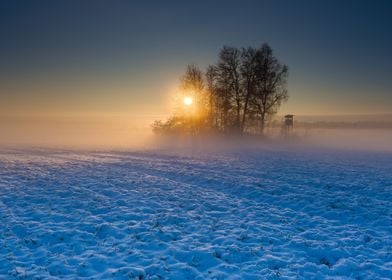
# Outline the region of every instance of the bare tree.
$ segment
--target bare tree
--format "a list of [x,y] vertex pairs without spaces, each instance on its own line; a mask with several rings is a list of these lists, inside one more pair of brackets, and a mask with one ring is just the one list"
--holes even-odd
[[218,74],[218,83],[221,90],[224,95],[225,99],[225,106],[229,108],[228,104],[232,105],[230,109],[234,109],[234,118],[232,121],[231,125],[235,130],[236,132],[240,132],[241,122],[242,107],[243,103],[241,81],[242,78],[240,70],[241,64],[241,51],[237,48],[224,46],[219,54],[219,59],[216,67]]
[[209,65],[211,66],[208,66],[205,74],[206,86],[207,95],[208,101],[208,117],[209,125],[211,129],[215,128],[219,128],[219,105],[218,90],[216,86],[217,71],[215,66]]
[[264,44],[259,48],[248,47],[240,49],[233,47],[223,47],[219,54],[217,63],[208,67],[204,72],[194,65],[188,65],[185,73],[181,79],[182,90],[193,96],[195,113],[190,115],[195,117],[187,117],[187,113],[170,119],[166,123],[156,122],[154,128],[156,132],[165,131],[177,132],[189,130],[193,133],[200,133],[206,129],[227,133],[228,132],[242,133],[246,132],[253,133],[259,129],[263,135],[267,120],[276,113],[280,105],[288,99],[286,86],[288,74],[288,68],[279,62],[268,45]]
[[268,117],[273,115],[276,113],[279,106],[288,99],[288,95],[286,87],[288,72],[288,68],[286,65],[282,65],[273,54],[272,50],[267,44],[263,44],[256,54],[256,85],[255,92],[252,99],[252,103],[260,117],[260,131],[263,135],[267,116]]
[[248,115],[249,104],[251,99],[255,94],[256,90],[256,58],[257,50],[251,47],[242,49],[242,60],[241,69],[243,92],[243,111],[241,123],[241,133],[243,133],[245,128]]
[[182,76],[181,81],[181,87],[184,92],[192,98],[193,102],[193,106],[192,111],[195,113],[189,115],[189,120],[188,120],[191,133],[195,134],[205,127],[206,123],[207,107],[207,102],[206,98],[205,89],[204,75],[203,71],[193,64],[188,65],[184,75]]
[[190,64],[189,66],[188,64],[185,74],[182,76],[181,81],[181,86],[183,90],[191,93],[193,98],[195,102],[198,107],[203,107],[205,100],[204,92],[205,86],[203,75],[203,71],[199,69],[196,65],[192,64]]

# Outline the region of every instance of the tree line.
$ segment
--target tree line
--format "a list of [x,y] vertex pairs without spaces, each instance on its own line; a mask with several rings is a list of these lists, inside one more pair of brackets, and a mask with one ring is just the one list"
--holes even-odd
[[158,134],[179,133],[201,134],[211,132],[230,134],[242,134],[246,133],[259,134],[264,134],[266,124],[277,111],[282,103],[288,100],[287,83],[288,67],[279,61],[268,44],[264,44],[258,48],[251,47],[241,48],[224,46],[219,53],[217,62],[207,67],[204,71],[195,65],[189,65],[181,79],[180,86],[184,96],[192,99],[192,104],[180,104],[173,116],[166,121],[156,121],[153,125],[153,131]]

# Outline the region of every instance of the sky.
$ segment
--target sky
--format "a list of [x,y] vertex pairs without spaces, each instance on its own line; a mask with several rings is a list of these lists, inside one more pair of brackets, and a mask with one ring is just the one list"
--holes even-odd
[[219,50],[225,45],[241,47],[252,46],[256,47],[265,42],[271,46],[279,60],[289,66],[288,88],[290,99],[280,110],[280,114],[290,113],[301,115],[369,114],[392,113],[392,80],[390,76],[392,33],[392,1],[350,1],[346,0],[326,1],[285,1],[281,0],[269,1],[219,1],[215,0],[193,1],[114,1],[39,0],[35,1],[3,0],[0,4],[0,118],[7,118],[76,118],[85,116],[143,118],[149,121],[169,115],[172,109],[171,97],[177,89],[180,77],[189,62],[203,67],[216,62]]

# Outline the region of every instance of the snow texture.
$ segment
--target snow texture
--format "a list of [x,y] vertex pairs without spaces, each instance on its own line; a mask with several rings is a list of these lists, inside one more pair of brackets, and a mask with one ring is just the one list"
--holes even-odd
[[392,155],[388,154],[359,152],[267,150],[251,152],[222,152],[218,154],[202,153],[191,154],[153,151],[139,152],[108,152],[26,151],[4,150],[0,154],[0,279],[81,279],[305,279],[392,279]]

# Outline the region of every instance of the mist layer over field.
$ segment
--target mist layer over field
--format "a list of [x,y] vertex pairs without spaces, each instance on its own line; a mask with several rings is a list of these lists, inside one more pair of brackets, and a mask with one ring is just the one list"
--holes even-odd
[[0,147],[25,148],[37,147],[42,148],[59,148],[88,150],[93,149],[116,150],[154,149],[158,148],[173,149],[182,148],[186,150],[203,149],[225,149],[258,148],[268,146],[288,146],[301,148],[312,147],[380,151],[392,151],[392,129],[386,128],[347,128],[343,127],[339,128],[319,127],[315,125],[308,127],[301,126],[295,127],[292,137],[283,139],[280,128],[267,128],[267,136],[263,138],[254,136],[237,137],[211,136],[186,136],[156,137],[151,130],[151,124],[157,116],[131,116],[127,115],[109,116],[102,116],[60,116],[48,118],[44,117],[0,117]]
[[148,116],[141,116],[107,115],[74,116],[32,116],[4,117],[0,118],[0,146],[7,147],[20,147],[27,148],[31,147],[50,148],[93,149],[101,148],[108,149],[119,149],[141,147],[145,141],[147,137],[152,135],[150,128],[152,118]]

